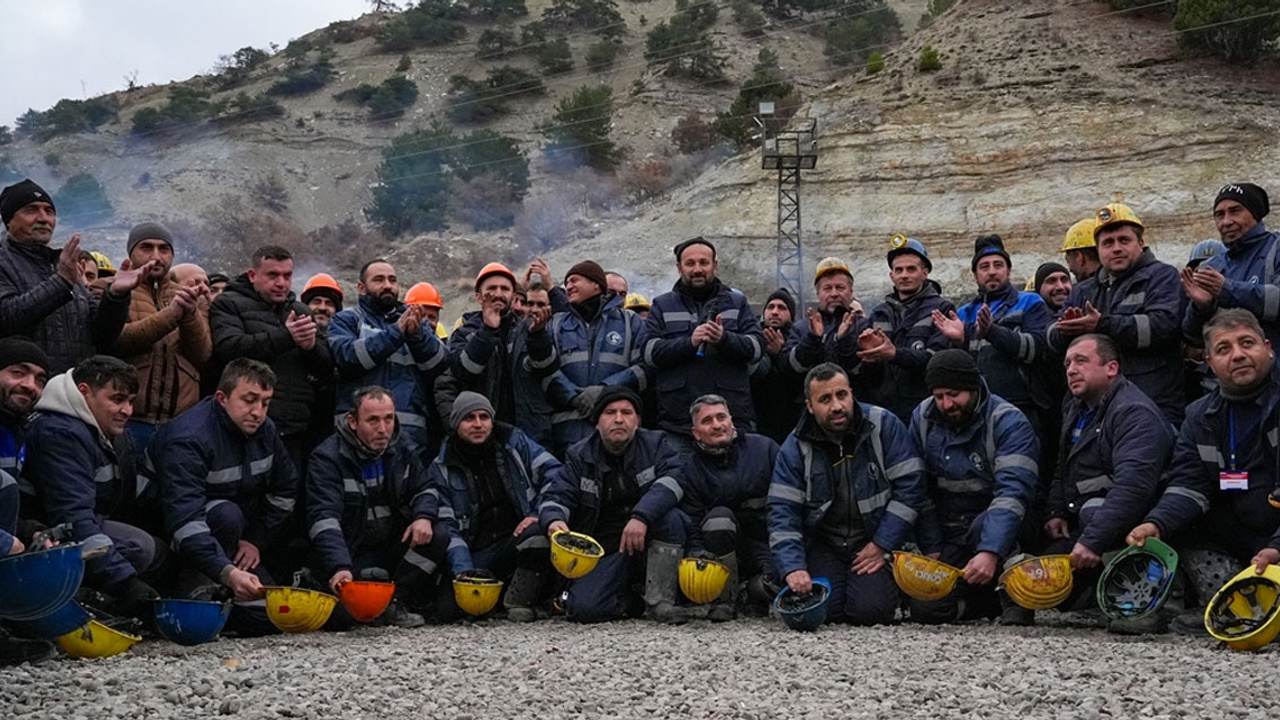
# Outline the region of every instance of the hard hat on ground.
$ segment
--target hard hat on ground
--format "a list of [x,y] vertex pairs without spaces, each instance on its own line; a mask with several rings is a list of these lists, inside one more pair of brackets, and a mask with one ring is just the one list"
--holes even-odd
[[176,644],[184,646],[193,646],[212,641],[225,626],[231,610],[231,603],[182,599],[162,599],[155,602],[155,621],[156,629],[162,637]]
[[300,298],[303,303],[309,303],[311,299],[317,295],[325,295],[331,298],[340,309],[345,296],[340,286],[333,277],[325,273],[320,273],[311,277],[307,282],[301,294]]
[[729,578],[730,572],[728,566],[714,560],[690,557],[682,559],[679,566],[679,587],[686,598],[697,604],[705,604],[714,600],[721,595]]
[[805,631],[815,630],[827,620],[831,583],[823,576],[811,580],[813,589],[807,594],[794,593],[789,587],[783,587],[774,599],[773,608],[788,627],[794,630]]
[[550,558],[553,565],[560,574],[569,579],[579,578],[591,572],[604,554],[604,550],[594,539],[587,535],[573,532],[560,531],[552,534],[551,539]]
[[1002,573],[998,582],[1013,602],[1026,609],[1039,610],[1056,607],[1069,596],[1073,586],[1073,578],[1069,555],[1062,554],[1028,558],[1017,563]]
[[624,305],[625,309],[636,311],[648,310],[652,307],[650,301],[643,295],[639,293],[628,293],[625,298]]
[[503,583],[495,578],[475,575],[460,575],[453,580],[453,585],[455,601],[461,610],[474,617],[480,617],[491,611],[497,604],[501,595]]
[[58,638],[58,642],[69,655],[76,658],[102,658],[114,656],[128,650],[141,639],[141,637],[112,628],[97,619],[91,619],[86,625]]
[[337,603],[337,597],[318,591],[300,588],[284,587],[267,587],[266,592],[266,605],[268,617],[277,628],[286,633],[308,633],[319,629],[327,622]]
[[42,550],[33,551],[0,559],[0,587],[6,590],[0,594],[0,618],[15,620],[34,620],[48,615],[61,607],[73,597],[83,578],[84,564],[81,545],[72,543]]
[[433,307],[437,309],[442,309],[443,305],[439,293],[434,286],[429,283],[421,282],[412,286],[406,294],[404,301],[406,305],[420,305],[428,307]]
[[1219,240],[1210,238],[1199,242],[1193,247],[1188,261],[1186,266],[1194,269],[1203,261],[1227,251],[1226,245]]
[[829,274],[836,273],[842,273],[852,278],[852,273],[847,264],[841,259],[837,257],[827,257],[819,262],[815,271],[814,280],[815,287],[823,277]]
[[93,617],[76,599],[71,599],[48,615],[28,621],[12,621],[11,626],[16,636],[44,640],[52,640],[85,626]]
[[1253,566],[1246,567],[1218,591],[1206,607],[1204,618],[1205,626],[1212,637],[1222,641],[1235,650],[1246,651],[1256,650],[1270,643],[1280,631],[1280,566],[1268,565],[1262,574],[1258,574]]
[[394,582],[362,581],[352,581],[341,583],[338,587],[338,595],[344,609],[356,622],[371,622],[380,616],[390,604],[394,596],[396,586]]
[[1158,610],[1167,599],[1178,564],[1178,555],[1170,546],[1156,538],[1148,538],[1142,546],[1129,546],[1116,555],[1105,567],[1096,585],[1096,597],[1099,607],[1109,619],[1138,619]]
[[1098,221],[1094,218],[1088,218],[1075,223],[1067,230],[1060,252],[1064,253],[1070,250],[1078,250],[1088,248],[1096,248],[1096,241],[1094,235],[1094,231]]
[[896,583],[903,592],[915,599],[925,601],[938,600],[950,594],[963,572],[958,568],[923,555],[902,551],[894,551],[893,573]]
[[494,262],[484,266],[477,275],[474,286],[477,293],[483,281],[488,277],[495,275],[502,275],[509,278],[514,288],[519,285],[514,273],[501,263]]
[[100,278],[114,276],[116,273],[116,269],[108,257],[102,253],[95,251],[90,251],[90,255],[94,258],[95,263],[98,269],[98,275]]
[[1130,224],[1142,228],[1146,227],[1130,207],[1121,203],[1112,203],[1099,209],[1096,214],[1097,223],[1094,228],[1093,233],[1095,240],[1099,232],[1107,228],[1122,224]]
[[890,267],[897,256],[909,253],[914,254],[921,258],[927,270],[932,271],[932,264],[926,247],[918,240],[900,234],[896,234],[890,237],[890,250],[887,255],[887,261]]

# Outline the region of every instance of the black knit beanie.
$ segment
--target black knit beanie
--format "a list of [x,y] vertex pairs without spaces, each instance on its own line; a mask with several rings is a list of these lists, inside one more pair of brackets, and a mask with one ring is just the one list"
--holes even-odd
[[1053,262],[1048,262],[1039,266],[1034,277],[1034,289],[1037,293],[1046,279],[1051,275],[1055,273],[1062,273],[1070,277],[1070,273],[1068,268],[1059,263]]
[[1269,212],[1269,199],[1265,190],[1258,185],[1247,183],[1237,183],[1223,186],[1216,195],[1213,205],[1215,210],[1221,201],[1229,199],[1237,201],[1249,211],[1256,221],[1261,221]]
[[978,390],[981,386],[981,375],[973,358],[967,351],[952,348],[938,352],[928,362],[925,374],[926,385],[931,391],[939,387],[957,390]]

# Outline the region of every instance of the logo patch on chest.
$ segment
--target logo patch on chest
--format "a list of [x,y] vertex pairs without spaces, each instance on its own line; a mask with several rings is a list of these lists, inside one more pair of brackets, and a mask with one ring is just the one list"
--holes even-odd
[[611,331],[606,335],[605,339],[608,344],[612,346],[620,346],[623,341],[622,335],[616,331]]

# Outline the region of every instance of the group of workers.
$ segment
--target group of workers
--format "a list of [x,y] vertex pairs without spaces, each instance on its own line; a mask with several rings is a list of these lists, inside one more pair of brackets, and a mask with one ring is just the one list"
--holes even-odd
[[[333,591],[352,579],[395,580],[397,593],[382,622],[408,627],[460,618],[449,580],[492,577],[505,583],[498,614],[520,622],[561,613],[572,622],[596,622],[639,616],[680,624],[692,614],[678,587],[685,557],[714,559],[730,570],[724,591],[704,609],[712,622],[763,612],[781,588],[807,594],[819,576],[831,584],[828,621],[875,625],[902,618],[931,623],[987,618],[1029,625],[1035,616],[994,589],[1001,570],[1025,556],[1068,553],[1077,576],[1068,608],[1085,596],[1108,554],[1155,537],[1177,546],[1185,568],[1184,608],[1200,606],[1237,570],[1280,563],[1280,373],[1271,346],[1280,331],[1277,237],[1262,223],[1270,208],[1265,190],[1245,182],[1222,187],[1211,208],[1221,240],[1201,243],[1183,269],[1158,261],[1144,243],[1145,226],[1131,207],[1110,203],[1066,232],[1064,262],[1041,265],[1024,291],[1012,283],[1012,260],[998,234],[977,237],[971,267],[977,292],[958,308],[945,298],[922,241],[895,235],[885,256],[893,290],[878,303],[855,300],[852,270],[839,257],[821,260],[813,277],[816,305],[801,309],[785,289],[770,294],[758,316],[746,296],[719,278],[716,246],[699,236],[674,247],[678,282],[650,303],[592,259],[576,263],[560,281],[537,259],[521,276],[497,262],[484,266],[473,281],[476,305],[450,334],[441,329],[439,293],[423,282],[405,292],[395,266],[380,257],[361,266],[352,299],[330,275],[317,275],[295,296],[291,253],[266,244],[234,278],[175,263],[176,238],[159,222],[136,225],[118,267],[99,254],[82,252],[78,235],[54,249],[55,199],[28,179],[0,192],[0,553],[19,554],[56,540],[106,548],[87,561],[84,585],[113,613],[145,619],[154,598],[223,595],[235,601],[229,630],[245,635],[268,633],[262,589],[297,577]],[[961,585],[943,599],[906,602],[891,572],[891,552],[906,548],[963,569]],[[549,538],[565,530],[591,535],[606,552],[592,573],[568,582],[552,570]],[[30,658],[33,650],[0,629],[0,659]]]

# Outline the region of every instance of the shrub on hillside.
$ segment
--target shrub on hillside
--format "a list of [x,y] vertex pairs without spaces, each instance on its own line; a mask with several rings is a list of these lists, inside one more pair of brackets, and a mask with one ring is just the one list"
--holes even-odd
[[505,29],[494,29],[490,28],[483,31],[477,40],[477,48],[476,57],[483,60],[500,58],[511,52],[520,45],[513,31]]
[[494,20],[502,18],[528,16],[528,11],[525,0],[471,0],[467,3],[469,16],[483,20]]
[[622,168],[618,174],[618,184],[631,203],[639,203],[663,194],[671,184],[672,170],[670,162],[660,157],[649,157]]
[[167,102],[163,106],[141,108],[133,117],[131,133],[138,136],[193,127],[220,114],[224,107],[223,103],[211,101],[208,93],[183,85],[170,86]]
[[78,224],[88,224],[109,218],[115,212],[102,186],[95,177],[87,173],[79,173],[69,178],[56,194],[59,218]]
[[824,33],[824,54],[830,62],[838,66],[853,68],[861,66],[869,54],[879,50],[900,36],[901,30],[898,17],[895,12],[884,4],[883,0],[869,1],[865,4],[875,7],[864,12],[851,14],[828,25]]
[[681,153],[690,154],[700,152],[714,146],[718,141],[718,135],[713,125],[705,121],[696,113],[691,113],[679,119],[672,131],[671,136],[673,142]]
[[288,96],[296,96],[311,93],[327,85],[336,75],[329,57],[323,55],[313,62],[306,64],[299,64],[288,68],[283,79],[275,83],[268,88],[267,93],[271,95]]
[[464,6],[447,0],[424,0],[417,5],[390,19],[378,28],[375,34],[378,44],[386,52],[402,52],[421,47],[433,47],[448,44],[466,36],[466,28],[460,22],[465,12]]
[[780,68],[777,55],[767,48],[762,48],[758,54],[752,75],[744,81],[735,100],[726,112],[718,114],[714,124],[719,134],[740,148],[744,148],[754,143],[753,137],[759,127],[754,118],[758,117],[759,105],[762,101],[775,103],[774,116],[784,121],[794,115],[800,104],[800,98]]
[[626,33],[626,21],[621,15],[614,0],[553,0],[553,4],[543,11],[542,21],[545,25],[565,29],[586,29],[607,39],[619,37]]
[[42,112],[29,110],[17,119],[16,128],[19,134],[32,138],[39,142],[44,142],[56,136],[86,132],[93,132],[102,125],[117,119],[117,108],[114,102],[106,98],[93,98],[88,100],[61,99],[50,109]]
[[725,58],[719,47],[704,30],[699,28],[688,13],[677,13],[668,21],[661,21],[650,30],[646,37],[644,57],[651,65],[663,66],[666,75],[713,81],[724,78]]
[[448,228],[449,180],[447,167],[451,150],[458,140],[448,126],[434,121],[429,128],[410,132],[395,137],[382,152],[382,161],[376,171],[378,183],[372,190],[372,204],[363,211],[367,219],[377,225],[390,237],[407,232],[425,232]]
[[868,75],[879,73],[885,68],[885,60],[883,55],[878,52],[874,52],[867,57],[866,64],[866,71]]
[[228,114],[222,115],[217,118],[218,122],[225,124],[256,122],[285,116],[285,108],[278,102],[265,94],[251,95],[242,91],[230,100],[227,104]]
[[573,69],[574,64],[571,49],[567,40],[563,38],[559,38],[545,43],[538,47],[535,53],[535,58],[541,68],[544,75],[551,75],[565,73]]
[[608,85],[581,86],[569,96],[561,99],[557,104],[549,125],[542,129],[548,142],[543,151],[551,162],[561,170],[584,165],[600,170],[611,170],[617,162],[618,150],[610,138],[613,111],[612,90]]
[[1274,53],[1277,39],[1280,35],[1280,3],[1275,0],[1179,0],[1173,26],[1180,32],[1179,40],[1184,47],[1196,54],[1208,54],[1220,57],[1231,63],[1252,64],[1265,55]]
[[589,69],[594,72],[599,72],[612,66],[618,54],[618,46],[611,40],[602,40],[589,46],[586,51],[584,59]]
[[939,55],[936,50],[929,45],[925,45],[921,51],[918,64],[918,69],[922,72],[931,72],[941,69],[942,65]]
[[450,78],[450,96],[447,102],[446,114],[457,123],[474,123],[488,121],[498,114],[506,112],[508,101],[527,94],[541,95],[545,93],[545,87],[540,79],[528,72],[513,66],[502,66],[489,71],[484,80],[478,81],[463,75],[455,75]]
[[758,37],[764,34],[767,22],[758,5],[749,0],[732,0],[731,7],[734,22],[747,37]]
[[221,55],[213,70],[220,76],[219,83],[222,88],[232,88],[248,81],[253,72],[266,64],[271,56],[265,51],[253,47],[247,46],[236,51],[230,55]]

